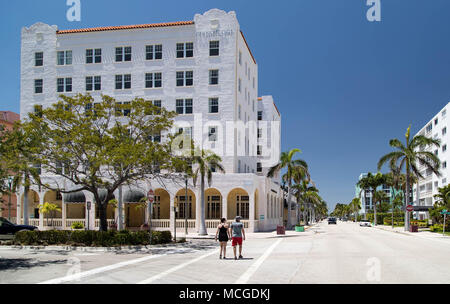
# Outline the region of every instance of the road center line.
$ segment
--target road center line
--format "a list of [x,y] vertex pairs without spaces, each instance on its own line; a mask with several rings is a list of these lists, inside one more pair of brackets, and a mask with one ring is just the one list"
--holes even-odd
[[187,262],[174,267],[163,272],[150,278],[145,280],[138,283],[136,284],[150,284],[170,274],[179,270],[192,264],[200,261],[212,255],[216,254],[220,251],[218,250],[214,250],[193,260]]
[[87,271],[74,274],[59,278],[54,279],[39,283],[40,284],[60,284],[66,282],[74,281],[78,281],[83,278],[101,273],[113,270],[127,266],[144,262],[149,260],[154,259],[168,255],[166,254],[162,254],[160,255],[154,255],[141,258],[122,262],[115,264],[97,268]]
[[282,241],[282,239],[280,239],[276,242],[268,249],[266,251],[256,262],[252,264],[242,276],[237,280],[235,284],[246,284],[263,263],[270,255],[273,251]]

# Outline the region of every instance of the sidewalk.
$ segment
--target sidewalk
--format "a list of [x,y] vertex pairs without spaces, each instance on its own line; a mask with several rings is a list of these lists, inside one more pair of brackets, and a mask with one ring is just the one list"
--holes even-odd
[[413,233],[404,230],[404,227],[396,227],[392,228],[391,226],[378,225],[378,226],[372,228],[374,228],[386,231],[412,236],[430,239],[449,240],[450,240],[450,236],[445,236],[441,233],[435,233],[428,231],[420,231],[420,229],[418,233]]

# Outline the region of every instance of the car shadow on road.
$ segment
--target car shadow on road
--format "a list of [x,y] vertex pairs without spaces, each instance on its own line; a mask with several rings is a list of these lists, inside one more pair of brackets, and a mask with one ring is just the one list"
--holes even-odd
[[54,265],[67,264],[67,260],[56,260],[44,261],[40,261],[33,259],[0,259],[0,271],[9,270],[14,270],[29,269],[37,267],[44,267],[50,265]]

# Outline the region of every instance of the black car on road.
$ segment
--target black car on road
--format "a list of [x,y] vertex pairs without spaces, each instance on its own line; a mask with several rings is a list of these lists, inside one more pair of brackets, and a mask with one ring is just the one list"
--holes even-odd
[[336,226],[337,222],[336,218],[331,217],[331,218],[328,219],[328,224],[330,225],[331,224],[335,224]]
[[14,234],[20,231],[33,231],[38,229],[37,227],[28,225],[17,225],[10,222],[7,219],[0,217],[0,235],[3,235]]

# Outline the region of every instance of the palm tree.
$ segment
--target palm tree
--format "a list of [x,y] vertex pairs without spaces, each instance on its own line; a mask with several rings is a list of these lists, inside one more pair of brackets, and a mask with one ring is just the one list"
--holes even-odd
[[358,213],[361,208],[361,202],[359,198],[354,198],[350,204],[350,208],[354,213],[355,218],[355,222],[357,222],[357,217]]
[[197,166],[193,173],[193,180],[195,187],[200,176],[201,197],[200,210],[200,220],[199,235],[207,235],[206,223],[205,218],[205,179],[206,177],[209,187],[210,187],[212,183],[213,172],[219,171],[217,172],[225,173],[225,170],[221,163],[222,161],[221,157],[217,155],[210,151],[201,150],[197,149],[196,153],[192,156],[192,164]]
[[[46,214],[50,215],[51,219],[51,225],[53,228],[53,221],[56,212],[61,212],[62,209],[58,206],[58,205],[46,202],[45,203],[39,206],[39,212],[45,215]],[[47,219],[47,226],[48,224],[48,217]]]
[[[298,203],[299,211],[303,209],[303,220],[306,225],[305,216],[307,203],[305,194],[308,192],[314,192],[318,193],[319,191],[315,186],[310,177],[305,174],[306,172],[300,168],[297,167],[293,174],[293,181],[296,183],[292,187],[294,194],[297,199],[297,205]],[[283,181],[287,181],[287,173],[283,177]],[[298,214],[298,223],[300,223],[300,211]]]
[[286,176],[286,180],[288,188],[288,210],[287,229],[292,229],[291,218],[291,190],[294,172],[299,171],[303,171],[306,176],[310,179],[310,176],[307,163],[303,160],[299,159],[294,160],[294,158],[297,153],[301,153],[301,149],[294,149],[290,151],[281,153],[280,162],[269,170],[267,176],[272,179],[277,173],[283,169],[287,170]]
[[391,187],[391,192],[392,210],[391,209],[392,216],[392,228],[394,228],[394,213],[398,206],[403,204],[404,193],[402,187],[405,180],[405,176],[401,173],[401,169],[394,164],[391,168],[391,172],[387,174],[386,184]]
[[[435,147],[440,147],[440,140],[433,139],[422,135],[415,136],[411,139],[410,131],[412,130],[410,125],[405,134],[406,144],[403,144],[399,139],[392,139],[389,145],[397,150],[386,155],[381,158],[378,164],[378,168],[380,171],[385,163],[389,162],[392,167],[398,163],[400,170],[406,169],[406,205],[410,205],[411,173],[420,178],[424,178],[419,169],[418,164],[425,166],[426,169],[431,171],[438,176],[442,176],[439,171],[440,167],[440,160],[433,152],[423,151],[426,146]],[[409,231],[409,212],[405,209],[405,230]]]
[[367,212],[366,208],[367,196],[367,192],[370,187],[369,183],[370,179],[369,176],[365,176],[367,177],[364,177],[358,181],[357,185],[360,189],[359,195],[361,196],[362,191],[364,190],[364,200],[363,204],[364,210],[364,219],[367,219]]
[[373,196],[372,202],[373,200],[374,210],[374,224],[376,227],[377,223],[377,203],[380,202],[380,203],[388,199],[388,197],[386,193],[384,191],[380,190],[374,192],[372,198]]

